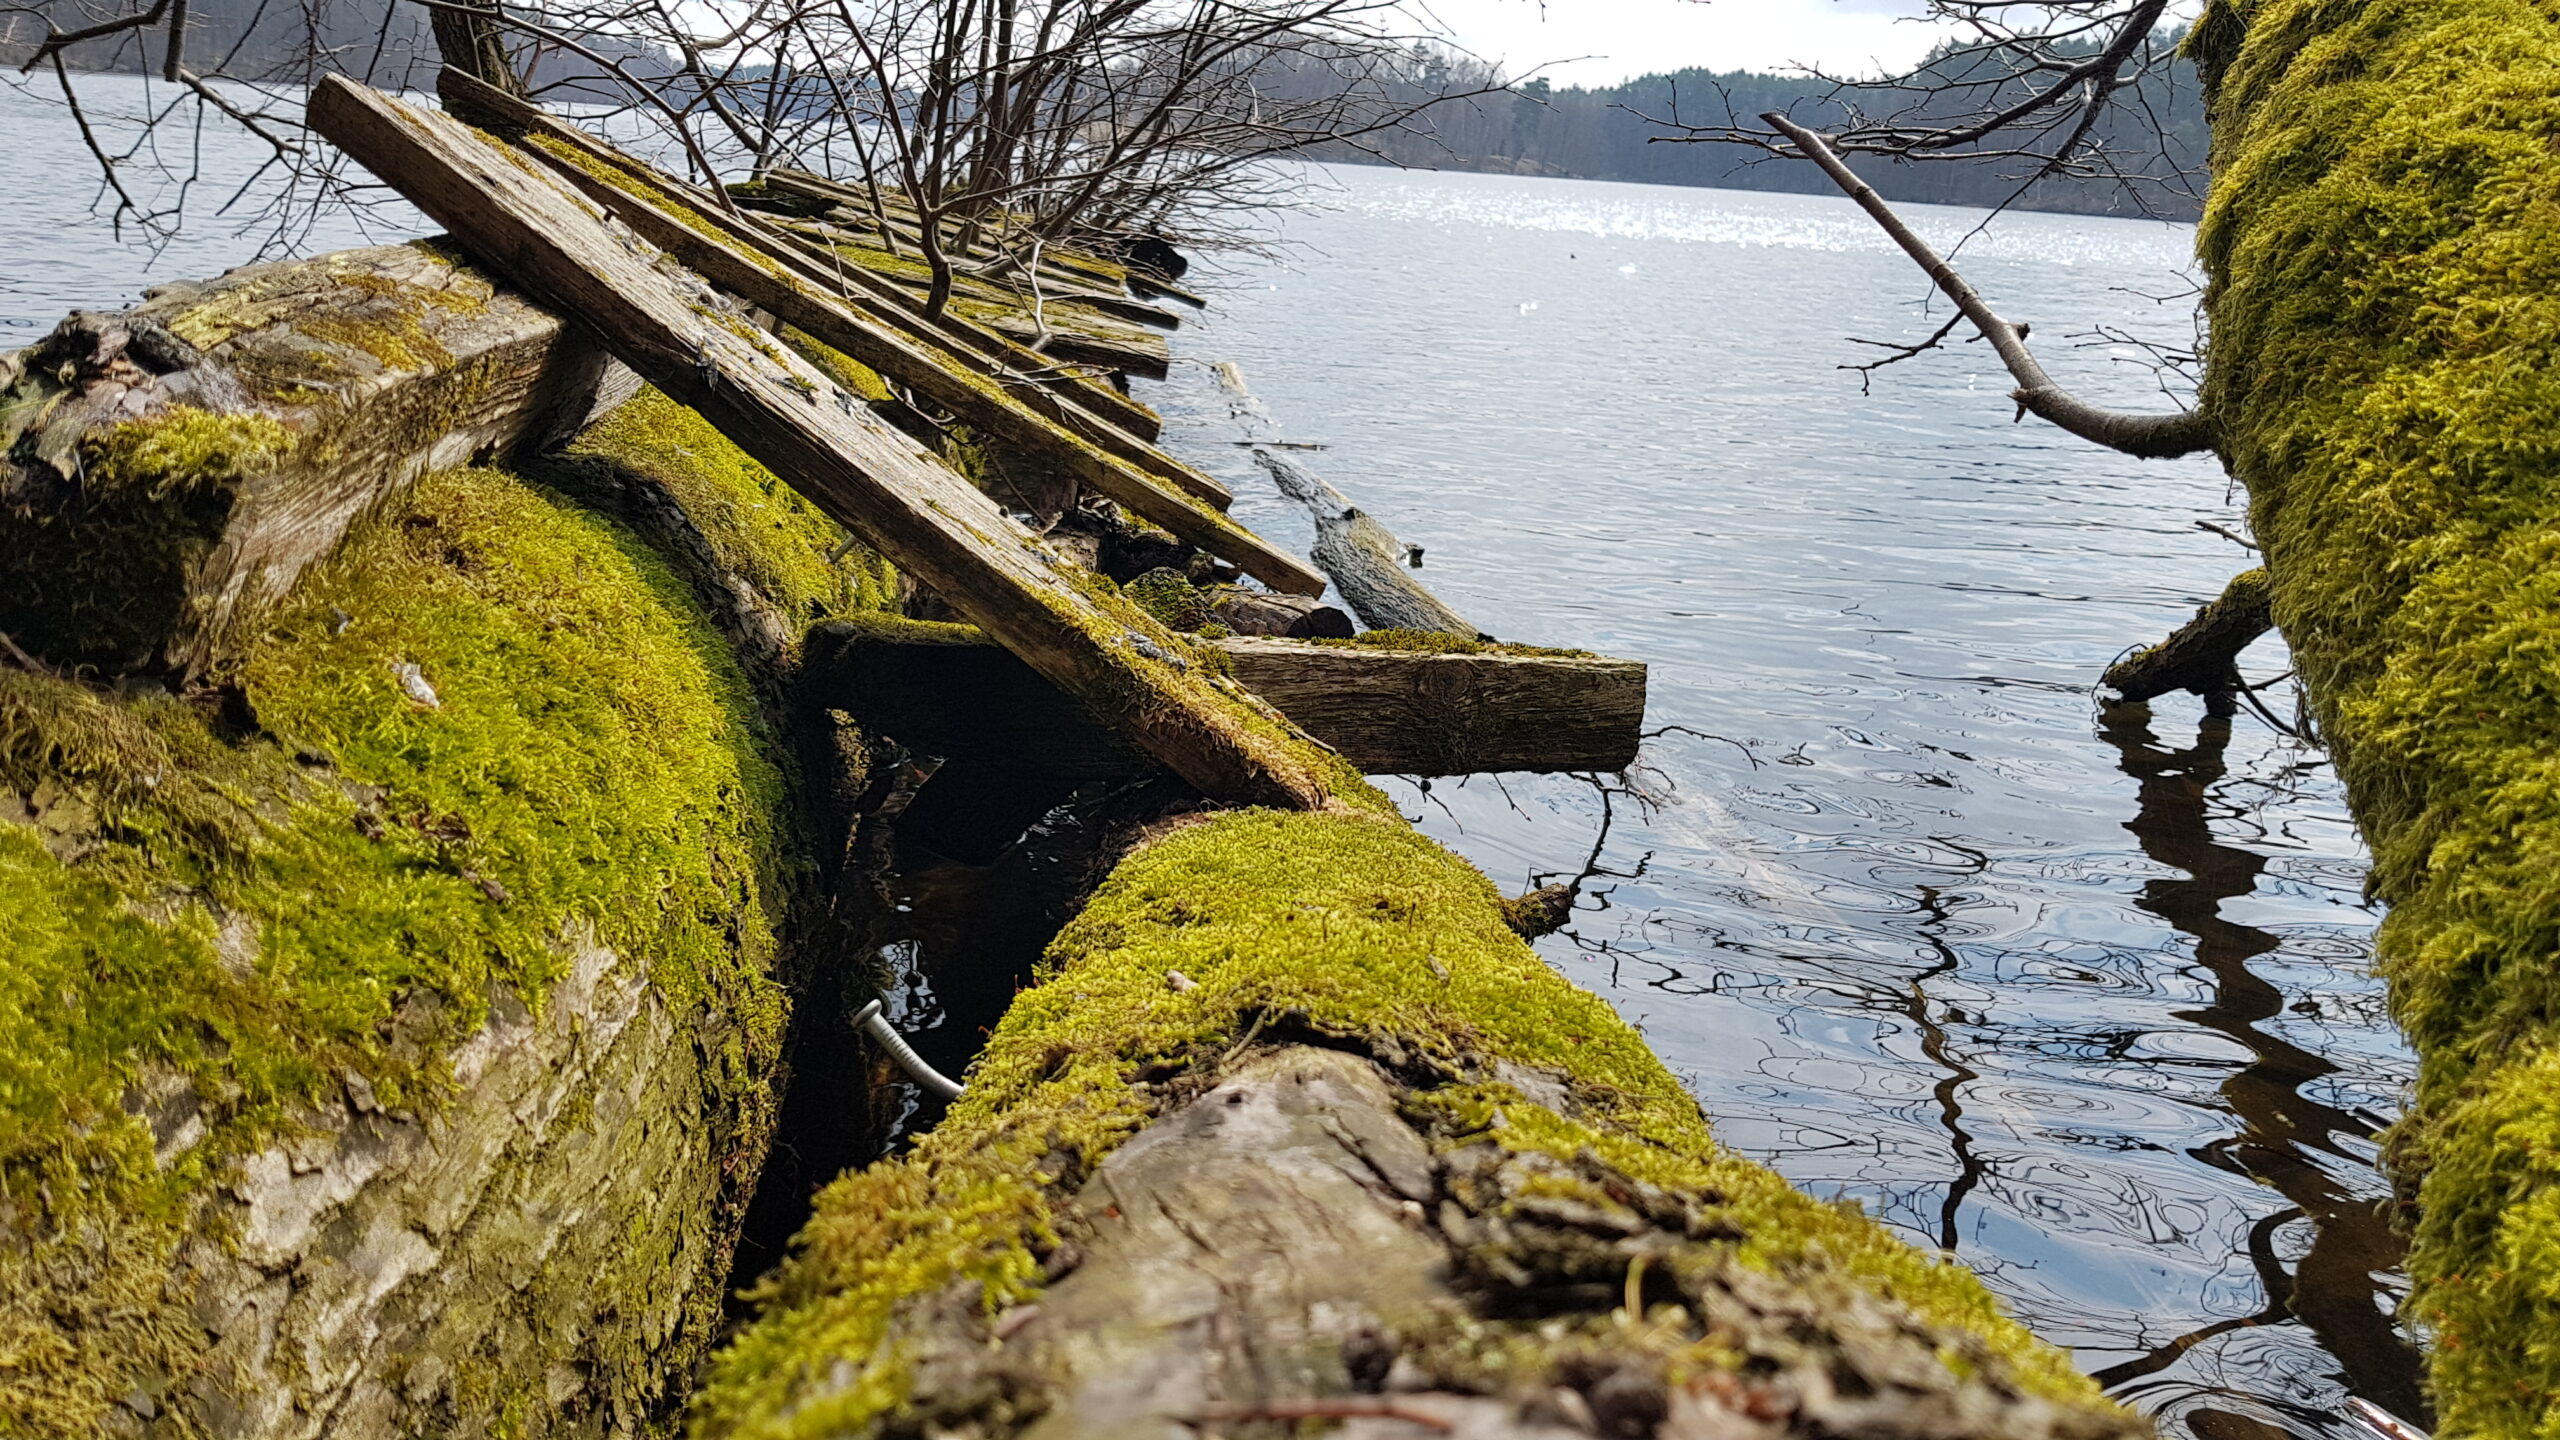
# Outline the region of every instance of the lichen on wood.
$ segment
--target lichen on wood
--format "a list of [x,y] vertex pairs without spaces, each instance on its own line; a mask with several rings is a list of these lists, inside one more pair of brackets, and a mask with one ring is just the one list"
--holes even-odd
[[[1379,1364],[1342,1362],[1338,1335],[1252,1337],[1274,1355],[1309,1354],[1306,1383],[1344,1393],[1406,1366],[1406,1389],[1500,1401],[1517,1421],[1596,1361],[1762,1435],[1820,1429],[1818,1370],[1848,1393],[1876,1377],[1859,1327],[1880,1327],[1902,1359],[1862,1434],[2135,1436],[2141,1425],[2105,1403],[2061,1354],[2031,1339],[1963,1269],[1905,1245],[1850,1207],[1818,1203],[1713,1143],[1695,1102],[1606,1003],[1564,981],[1511,933],[1485,877],[1401,824],[1379,817],[1246,811],[1186,827],[1126,860],[1054,943],[1041,983],[1019,996],[969,1073],[967,1094],[913,1152],[843,1178],[823,1193],[794,1259],[759,1291],[763,1314],[719,1359],[693,1408],[692,1432],[705,1440],[911,1433],[1089,1433],[1066,1421],[1109,1376],[1060,1369],[1033,1309],[1102,1244],[1114,1152],[1240,1076],[1260,1055],[1311,1046],[1350,1053],[1392,1087],[1423,1171],[1396,1185],[1455,1280],[1373,1319]],[[1340,1296],[1367,1301],[1366,1275],[1342,1274]],[[1257,1229],[1241,1248],[1289,1243]]]
[[2214,178],[2200,237],[2213,336],[2204,401],[2217,415],[2227,461],[2250,492],[2253,533],[2264,546],[2274,608],[2372,854],[2371,891],[2390,906],[2376,943],[2394,1009],[2420,1059],[2414,1102],[2387,1147],[2397,1183],[2415,1206],[2408,1316],[2428,1334],[2441,1434],[2549,1438],[2560,1405],[2560,984],[2560,750],[2560,462],[2560,14],[2531,0],[2216,0],[2189,43],[2210,88]]

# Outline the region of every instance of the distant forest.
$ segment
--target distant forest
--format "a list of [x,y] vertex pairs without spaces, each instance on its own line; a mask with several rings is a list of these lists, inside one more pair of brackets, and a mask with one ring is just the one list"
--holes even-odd
[[[1424,43],[1386,65],[1348,73],[1309,51],[1260,62],[1259,89],[1281,97],[1356,91],[1379,101],[1382,112],[1437,95],[1457,95],[1402,127],[1300,152],[1327,161],[1801,193],[1832,193],[1814,167],[1734,144],[1661,142],[1682,124],[1759,126],[1758,114],[1775,109],[1816,130],[1837,130],[1852,106],[1867,116],[1926,117],[1933,102],[1915,90],[1836,86],[1804,77],[1688,69],[1603,88],[1554,88],[1543,77],[1505,86],[1501,72],[1483,61]],[[356,68],[376,85],[430,86],[436,57],[423,6],[391,0],[314,0],[290,6],[263,0],[195,0],[189,10],[190,53],[207,72],[249,76],[293,64],[314,34],[334,65]],[[2112,99],[2093,138],[2131,180],[2068,176],[2044,179],[2014,201],[2020,208],[2192,219],[2198,214],[2207,127],[2192,67],[2180,60]],[[2011,200],[2031,162],[1998,158],[1898,163],[1859,158],[1852,163],[1883,195],[1898,201],[1990,206]],[[51,10],[67,28],[87,18],[75,0],[37,0],[0,18],[0,60],[21,61],[45,32],[40,16]],[[552,50],[535,64],[533,78],[555,104],[579,98],[601,76],[583,60]],[[641,78],[664,81],[677,71],[674,55],[592,33],[583,41]],[[81,47],[69,58],[82,69],[138,70],[158,63],[138,36]],[[763,75],[763,67],[746,67],[734,79]],[[1950,106],[1982,103],[1980,92]]]
[[[1640,77],[1608,88],[1553,88],[1544,78],[1434,107],[1412,128],[1317,152],[1318,159],[1415,167],[1800,193],[1833,193],[1832,185],[1807,163],[1775,160],[1749,147],[1719,143],[1667,143],[1653,137],[1680,133],[1676,124],[1759,126],[1762,111],[1780,111],[1813,130],[1836,130],[1845,120],[1844,100],[1870,117],[1894,113],[1917,98],[1871,87],[1846,89],[1802,77],[1692,69]],[[2019,208],[2194,220],[2198,214],[2207,136],[2202,100],[2191,66],[2182,60],[2112,99],[2095,134],[2133,181],[2067,176],[2041,180],[2016,202]],[[2033,164],[2007,158],[1893,163],[1860,158],[1853,166],[1886,197],[1898,201],[1988,206],[2010,199]],[[1490,77],[1480,65],[1443,54],[1418,52],[1409,84],[1416,94],[1479,89]]]

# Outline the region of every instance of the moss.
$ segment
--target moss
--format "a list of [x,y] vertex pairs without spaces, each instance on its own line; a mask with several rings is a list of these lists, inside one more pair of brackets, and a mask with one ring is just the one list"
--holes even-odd
[[158,416],[119,425],[83,443],[83,487],[93,496],[122,492],[158,500],[179,489],[233,482],[271,470],[292,447],[292,437],[281,422],[269,416],[245,414],[217,415],[194,407],[178,406]]
[[1209,615],[1206,599],[1197,587],[1177,571],[1161,567],[1136,576],[1122,588],[1123,592],[1168,629],[1197,633],[1208,621]]
[[2207,395],[2268,556],[2275,616],[2293,650],[2373,856],[2372,890],[2392,906],[2377,941],[2395,1010],[2421,1060],[2413,1107],[2390,1147],[2400,1183],[2417,1198],[2409,1314],[2433,1334],[2433,1383],[2446,1435],[2552,1437],[2560,1428],[2560,1055],[2560,571],[2560,17],[2530,0],[2263,0],[2214,6],[2194,41],[2211,78],[2215,176],[2201,236],[2213,333]]
[[[167,1279],[170,1257],[231,1159],[287,1133],[300,1106],[334,1101],[342,1074],[363,1075],[383,1106],[433,1112],[452,1083],[443,1055],[480,1025],[494,989],[540,1004],[561,970],[563,936],[583,930],[639,960],[678,1014],[706,1008],[733,1023],[703,1054],[707,1087],[736,1100],[762,1084],[778,1049],[783,1001],[769,978],[777,906],[805,862],[788,842],[781,753],[724,642],[663,563],[625,532],[493,471],[430,476],[308,579],[244,661],[231,707],[110,697],[63,679],[0,677],[0,1042],[0,1207],[27,1244],[0,1247],[0,1430],[85,1433],[113,1400],[156,1377],[186,1376],[206,1338]],[[135,1098],[172,1076],[199,1097],[206,1135],[190,1148],[161,1158]],[[415,666],[436,697],[432,708],[405,689],[398,666]],[[539,1374],[504,1382],[533,1395]],[[631,1314],[667,1302],[631,1296]]]
[[1538,657],[1592,658],[1595,651],[1551,648],[1492,641],[1434,631],[1386,628],[1366,631],[1347,639],[1318,638],[1307,643],[1435,654],[1491,654]]
[[677,500],[703,534],[723,568],[747,580],[802,629],[821,618],[894,605],[897,581],[890,566],[694,412],[650,388],[577,437],[569,453],[605,460],[656,482]]
[[[1029,1298],[1041,1287],[1038,1254],[1054,1241],[1053,1195],[1041,1177],[1089,1170],[1149,1120],[1158,1093],[1141,1080],[1205,1068],[1275,1022],[1446,1077],[1422,1099],[1477,1135],[1501,1111],[1503,1143],[1569,1157],[1590,1148],[1635,1177],[1702,1196],[1738,1234],[1734,1254],[1748,1265],[1834,1274],[1983,1340],[1982,1356],[2033,1393],[2087,1403],[2096,1393],[2063,1356],[2031,1340],[1966,1272],[1914,1251],[1850,1209],[1816,1204],[1764,1169],[1718,1150],[1695,1103],[1605,1002],[1563,980],[1505,928],[1496,891],[1479,872],[1400,824],[1371,817],[1237,812],[1182,831],[1124,862],[1051,947],[1041,983],[1018,997],[969,1074],[967,1093],[910,1155],[843,1178],[823,1192],[793,1260],[758,1292],[763,1316],[720,1357],[693,1411],[695,1435],[768,1438],[848,1434],[898,1404],[909,1382],[889,1328],[893,1307],[959,1280],[983,1283],[990,1309]],[[1481,1077],[1500,1060],[1567,1074],[1584,1114],[1568,1121]],[[1165,979],[1177,969],[1196,983],[1177,993]]]

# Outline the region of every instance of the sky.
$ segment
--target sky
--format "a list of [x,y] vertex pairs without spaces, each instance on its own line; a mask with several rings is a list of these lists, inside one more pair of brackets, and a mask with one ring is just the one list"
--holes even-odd
[[1634,75],[1685,68],[1773,70],[1807,64],[1832,72],[1876,72],[1907,67],[1929,49],[1931,30],[1902,18],[1920,13],[1918,0],[1419,0],[1419,9],[1437,20],[1459,46],[1489,59],[1499,59],[1515,77],[1538,65],[1558,85],[1609,85]]

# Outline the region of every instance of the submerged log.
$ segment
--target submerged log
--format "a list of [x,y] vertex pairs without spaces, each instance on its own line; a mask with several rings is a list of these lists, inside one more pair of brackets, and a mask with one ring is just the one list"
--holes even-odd
[[2237,575],[2218,598],[2199,607],[2197,614],[2158,644],[2137,651],[2108,668],[2100,683],[2126,702],[2143,702],[2180,689],[2228,704],[2242,683],[2237,667],[2238,655],[2272,628],[2268,573],[2261,567]]
[[334,76],[315,89],[309,114],[316,129],[454,231],[464,247],[499,261],[510,278],[581,318],[619,359],[711,420],[723,433],[1066,690],[1091,706],[1204,793],[1227,800],[1305,808],[1333,803],[1331,763],[1286,731],[1257,724],[1194,673],[1178,642],[1135,609],[1078,588],[1058,557],[935,457],[834,386],[821,372],[718,306],[697,279],[682,285],[571,191],[460,124]]
[[1307,508],[1317,535],[1310,555],[1365,625],[1374,628],[1450,635],[1468,639],[1489,638],[1414,579],[1407,564],[1410,552],[1381,522],[1352,504],[1346,495],[1306,469],[1259,446],[1253,454],[1284,495]]
[[22,649],[65,665],[202,672],[236,656],[301,573],[334,550],[353,520],[430,469],[548,443],[631,394],[638,382],[576,331],[424,244],[338,252],[320,261],[248,266],[209,283],[163,286],[133,312],[75,315],[40,343],[0,363],[0,547],[45,561],[0,569],[0,626]]
[[[1494,771],[1616,771],[1631,763],[1640,742],[1647,671],[1639,662],[1471,643],[1467,651],[1421,652],[1238,636],[1212,642],[1234,679],[1367,774],[1446,775]],[[808,639],[804,685],[815,702],[845,710],[863,724],[924,752],[1087,778],[1128,776],[1149,769],[1141,753],[1020,662],[969,626],[865,619],[822,623]]]
[[1050,949],[1051,979],[1019,997],[973,1066],[949,1116],[912,1149],[831,1186],[755,1321],[711,1370],[690,1422],[705,1440],[767,1433],[773,1417],[823,1415],[830,1434],[952,1434],[1056,1440],[1162,1434],[1291,1435],[1312,1419],[1345,1436],[1860,1438],[1880,1440],[2137,1440],[2149,1429],[2013,1323],[1962,1269],[1916,1252],[1849,1207],[1823,1206],[1712,1143],[1694,1102],[1605,1003],[1565,981],[1505,928],[1493,886],[1457,858],[1389,819],[1256,813],[1209,817],[1129,857]]

